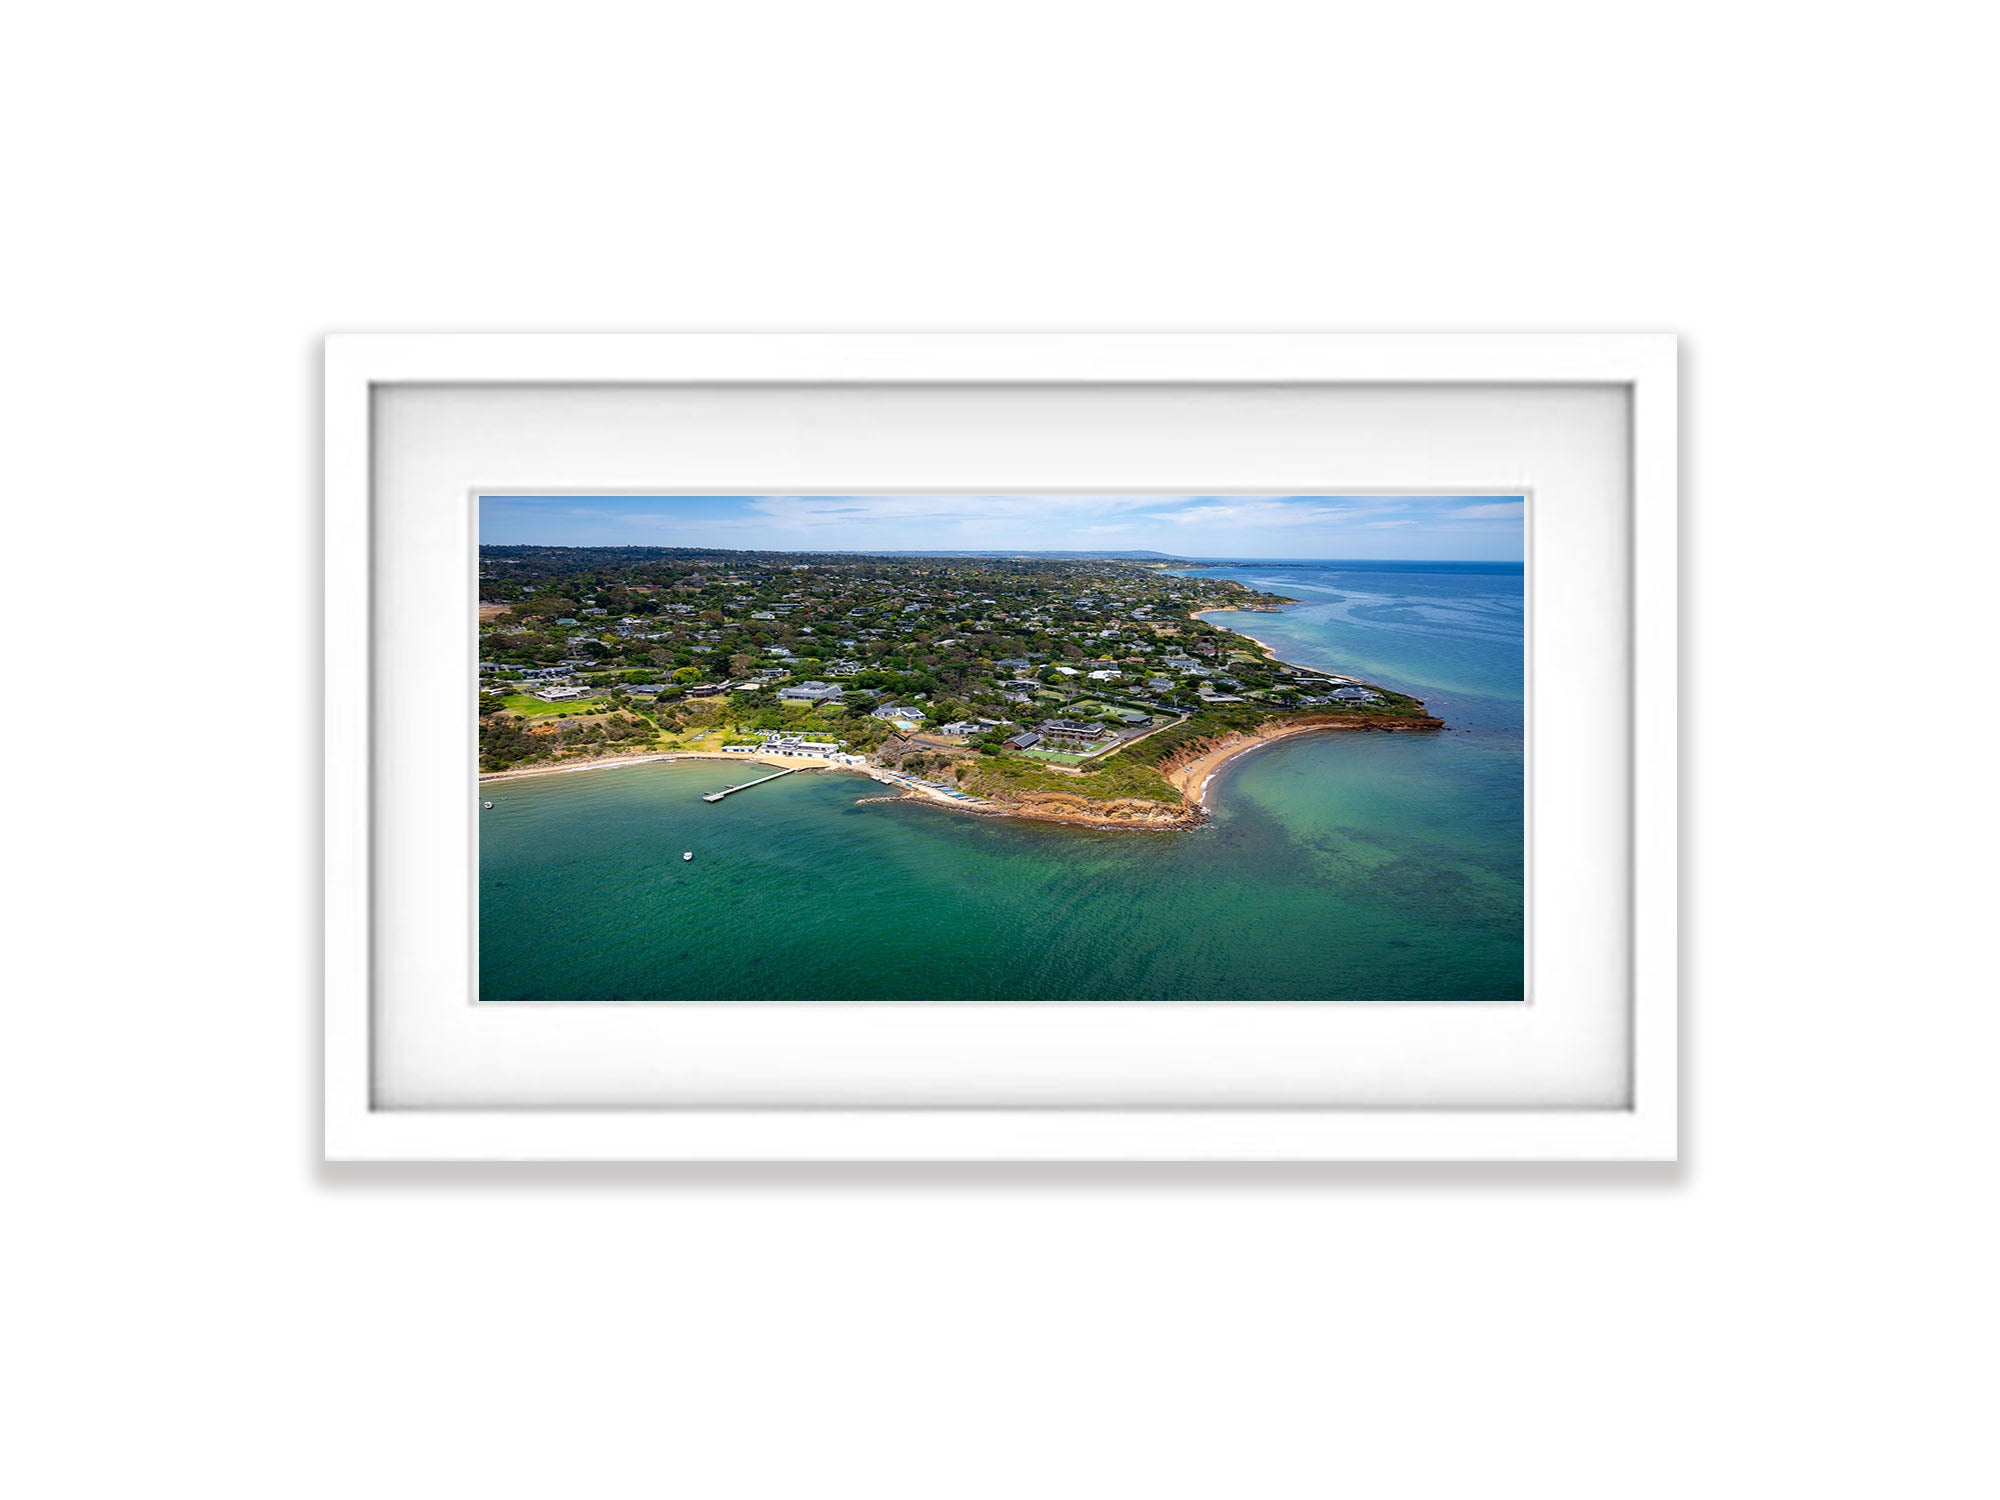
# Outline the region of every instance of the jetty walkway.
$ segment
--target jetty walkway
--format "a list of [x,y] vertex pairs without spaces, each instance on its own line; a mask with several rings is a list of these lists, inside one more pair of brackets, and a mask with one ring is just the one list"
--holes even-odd
[[731,794],[808,768],[792,766],[754,780],[703,795],[702,800],[706,802],[718,802]]

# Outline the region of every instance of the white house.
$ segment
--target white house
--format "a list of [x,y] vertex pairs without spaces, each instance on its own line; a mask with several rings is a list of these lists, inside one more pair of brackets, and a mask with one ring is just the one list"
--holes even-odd
[[777,732],[766,732],[761,748],[768,752],[781,754],[831,756],[840,750],[845,741],[823,740],[810,740]]
[[777,696],[784,701],[800,701],[812,703],[840,701],[844,693],[843,688],[821,681],[814,680],[780,689]]

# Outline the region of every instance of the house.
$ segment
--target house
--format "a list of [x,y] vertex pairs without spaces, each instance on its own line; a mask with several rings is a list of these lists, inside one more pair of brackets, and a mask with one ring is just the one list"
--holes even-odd
[[558,626],[575,626],[580,624],[580,621],[572,617],[561,617],[554,622]]
[[1089,740],[1100,738],[1108,732],[1103,724],[1087,723],[1062,719],[1053,719],[1043,722],[1038,728],[1044,736]]
[[569,701],[587,696],[591,690],[581,686],[555,686],[551,685],[537,690],[533,693],[534,697],[550,702]]
[[874,710],[871,717],[895,723],[900,727],[909,728],[921,724],[924,718],[922,711],[912,707],[900,706],[892,703],[883,705]]
[[761,748],[768,752],[781,754],[830,756],[840,750],[846,742],[831,740],[808,740],[795,735],[788,735],[777,732],[766,732]]
[[815,703],[841,701],[845,689],[823,681],[813,680],[780,689],[778,693],[779,700]]
[[1171,679],[1155,677],[1148,680],[1145,687],[1154,692],[1169,692],[1173,690],[1175,685]]
[[1103,669],[1090,671],[1087,675],[1090,679],[1102,681],[1111,681],[1121,677],[1122,673],[1116,669],[1107,668]]
[[1380,701],[1380,694],[1369,690],[1354,686],[1346,686],[1334,689],[1328,696],[1332,700],[1351,703],[1363,703]]
[[1192,658],[1181,656],[1165,658],[1165,666],[1184,672],[1200,669],[1200,663]]
[[1017,674],[1027,672],[1031,667],[1031,663],[1027,658],[1017,657],[996,660],[995,667],[1009,673]]
[[979,721],[971,720],[962,720],[944,724],[940,727],[942,733],[953,735],[972,735],[980,732],[983,726]]
[[1006,748],[1019,749],[1028,748],[1040,742],[1041,736],[1033,731],[1024,731],[1007,739],[1003,743]]

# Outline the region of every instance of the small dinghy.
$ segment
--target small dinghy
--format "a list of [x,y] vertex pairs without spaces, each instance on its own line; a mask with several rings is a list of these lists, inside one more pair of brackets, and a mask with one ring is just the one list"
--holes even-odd
[[683,861],[691,861],[693,857],[691,850],[683,853]]
[[494,806],[493,801],[484,801],[481,806],[487,810],[491,810]]

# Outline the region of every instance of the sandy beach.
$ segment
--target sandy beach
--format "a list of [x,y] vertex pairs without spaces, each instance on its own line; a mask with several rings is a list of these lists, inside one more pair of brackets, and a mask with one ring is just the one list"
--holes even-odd
[[1190,803],[1205,807],[1205,791],[1216,772],[1228,761],[1278,740],[1309,732],[1327,730],[1420,732],[1442,728],[1441,722],[1433,719],[1325,718],[1310,722],[1279,722],[1266,724],[1253,733],[1237,732],[1187,762],[1162,774]]
[[1228,761],[1274,741],[1312,729],[1340,727],[1332,725],[1278,725],[1265,728],[1253,734],[1238,734],[1179,767],[1165,773],[1167,779],[1192,804],[1204,806],[1206,788],[1218,769]]

